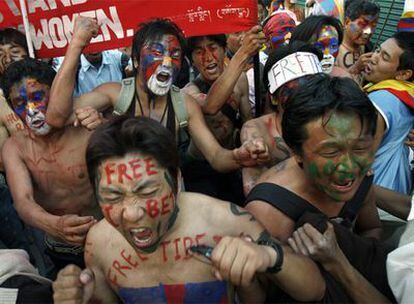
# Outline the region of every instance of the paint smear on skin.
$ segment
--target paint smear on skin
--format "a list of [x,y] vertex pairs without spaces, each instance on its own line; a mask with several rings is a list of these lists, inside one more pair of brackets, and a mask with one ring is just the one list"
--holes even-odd
[[158,286],[142,288],[120,288],[118,294],[124,303],[228,303],[227,290],[227,283],[224,281],[212,281],[210,282],[180,284],[175,284],[167,285],[161,284]]

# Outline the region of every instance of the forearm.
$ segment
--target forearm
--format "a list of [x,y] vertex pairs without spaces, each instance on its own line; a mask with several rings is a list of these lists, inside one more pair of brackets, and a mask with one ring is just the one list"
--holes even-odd
[[390,303],[388,299],[383,295],[354,268],[349,262],[341,250],[339,251],[339,257],[336,261],[329,264],[323,264],[324,268],[333,275],[336,280],[342,285],[348,294],[353,300],[356,303]]
[[[241,303],[265,303],[266,299],[266,290],[258,280],[256,277],[251,284],[249,286],[245,287],[237,287],[235,288],[238,295]],[[232,302],[234,302],[232,298]]]
[[205,156],[208,161],[210,164],[216,171],[226,173],[224,172],[228,172],[236,170],[240,168],[240,165],[237,160],[235,155],[234,150],[229,150],[225,149],[220,146],[220,147],[216,149],[216,152],[207,153]]
[[359,235],[366,238],[373,238],[379,240],[381,239],[383,230],[382,229],[381,227],[377,227],[379,228],[374,228],[361,232]]
[[63,62],[53,82],[50,93],[50,99],[46,116],[47,122],[52,126],[59,128],[64,126],[70,118],[73,111],[73,95],[74,87],[76,82],[77,70],[79,63],[81,52],[82,54],[83,47],[76,45],[72,45],[70,44],[68,48]]
[[203,113],[212,115],[216,114],[222,107],[226,102],[233,92],[235,86],[241,74],[246,63],[249,58],[246,54],[237,52],[233,57],[224,71],[220,76],[213,84],[210,89],[206,98],[206,100],[202,108]]
[[375,191],[375,195],[377,206],[383,210],[401,219],[406,220],[409,214],[411,207],[411,197],[407,195],[400,193],[375,185],[374,187]]
[[49,213],[36,203],[29,200],[25,200],[17,199],[15,203],[16,210],[23,221],[26,224],[39,229],[53,236],[57,236],[57,224],[59,217]]

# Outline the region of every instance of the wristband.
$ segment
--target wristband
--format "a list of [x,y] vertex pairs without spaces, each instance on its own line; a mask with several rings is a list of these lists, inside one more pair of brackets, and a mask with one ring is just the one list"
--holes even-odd
[[268,267],[266,270],[267,273],[277,273],[281,271],[284,258],[284,255],[282,246],[277,242],[271,238],[266,238],[264,239],[260,239],[258,242],[259,245],[269,246],[275,250],[277,255],[275,263],[272,267]]

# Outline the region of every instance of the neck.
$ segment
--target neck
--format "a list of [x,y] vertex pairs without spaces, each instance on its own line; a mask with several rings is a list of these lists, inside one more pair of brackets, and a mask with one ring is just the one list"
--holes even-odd
[[342,43],[344,46],[346,48],[351,51],[356,51],[359,47],[359,45],[354,43],[355,42],[351,39],[350,39],[349,35],[345,35]]

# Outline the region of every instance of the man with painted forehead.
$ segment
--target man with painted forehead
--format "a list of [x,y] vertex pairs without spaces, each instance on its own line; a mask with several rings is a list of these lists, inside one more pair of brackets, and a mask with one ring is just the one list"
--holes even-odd
[[[365,264],[360,262],[363,256],[358,246],[347,246],[345,241],[339,246],[331,223],[326,224],[327,219],[335,223],[349,234],[344,239],[354,239],[358,237],[348,230],[353,229],[359,236],[379,239],[382,230],[377,211],[372,183],[373,178],[368,173],[374,159],[374,137],[376,129],[376,112],[368,98],[353,80],[347,78],[331,77],[324,74],[316,74],[307,81],[305,86],[300,87],[284,106],[282,125],[282,137],[292,152],[292,157],[280,163],[263,174],[256,185],[248,195],[246,208],[266,227],[273,236],[289,243],[295,251],[310,256],[321,264],[327,284],[327,292],[324,299],[344,302],[365,300],[358,291],[370,284],[361,277],[360,272],[381,291],[392,297],[386,282],[385,261],[387,251],[379,249],[375,251],[379,253],[376,266],[370,268],[372,262],[369,258]],[[318,231],[308,223],[302,227],[305,216],[318,216],[327,227],[320,226]],[[343,284],[337,290],[335,284],[330,275]],[[383,296],[373,291],[374,303]],[[362,242],[364,248],[369,247],[364,239],[351,244]],[[372,277],[372,268],[380,271]]]
[[96,196],[105,218],[91,229],[86,241],[85,257],[87,269],[69,266],[60,272],[54,286],[54,303],[65,303],[71,301],[86,303],[90,300],[105,303],[113,303],[121,300],[125,303],[225,303],[233,301],[230,284],[235,284],[237,294],[241,302],[264,302],[264,289],[259,281],[278,285],[299,301],[317,301],[323,293],[324,286],[320,276],[312,274],[318,269],[310,259],[292,253],[290,249],[272,238],[249,213],[233,204],[200,194],[179,191],[178,156],[171,133],[156,122],[147,118],[129,118],[122,116],[106,123],[96,130],[89,143],[86,154],[89,176],[95,187]]
[[291,151],[285,143],[281,135],[281,125],[283,109],[289,98],[299,87],[305,85],[310,76],[323,71],[320,62],[322,56],[318,49],[312,46],[299,41],[294,41],[288,45],[282,46],[270,53],[269,57],[264,68],[264,85],[268,88],[273,112],[251,120],[245,123],[242,128],[241,137],[242,142],[253,139],[262,139],[269,149],[270,160],[264,164],[248,168],[243,168],[243,183],[245,196],[247,195],[254,186],[260,177],[266,170],[291,156]]
[[[184,146],[188,143],[187,128],[189,134],[197,147],[213,167],[222,172],[236,169],[243,165],[252,165],[263,147],[249,143],[238,149],[228,150],[222,148],[207,127],[199,106],[192,97],[181,93],[178,88],[173,87],[172,84],[180,69],[184,53],[184,40],[181,30],[173,23],[165,19],[156,19],[143,24],[133,37],[132,56],[135,77],[124,80],[122,84],[112,83],[107,83],[100,86],[93,91],[79,97],[78,101],[98,109],[103,109],[114,106],[114,115],[126,114],[132,117],[145,116],[156,120],[169,129],[177,141],[179,147]],[[49,123],[54,126],[60,126],[71,113],[73,105],[72,95],[76,77],[76,68],[79,62],[79,57],[92,38],[98,35],[99,26],[95,20],[79,16],[75,22],[74,33],[62,65],[53,84],[51,92]]]

